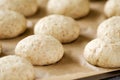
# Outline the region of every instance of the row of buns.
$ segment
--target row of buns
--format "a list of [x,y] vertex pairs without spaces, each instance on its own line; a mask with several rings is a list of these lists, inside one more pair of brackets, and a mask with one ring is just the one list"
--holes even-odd
[[[1,80],[34,80],[35,78],[35,71],[33,66],[31,65],[37,65],[39,66],[44,65],[48,65],[53,64],[61,60],[64,55],[64,48],[62,44],[63,43],[69,43],[75,40],[79,37],[80,33],[80,26],[75,19],[83,17],[90,13],[90,1],[88,0],[44,0],[39,0],[39,7],[46,7],[45,9],[47,10],[48,14],[52,14],[45,17],[41,19],[35,24],[34,29],[34,35],[31,35],[23,39],[19,42],[18,43],[15,49],[15,55],[11,56],[8,56],[0,58],[0,76]],[[120,67],[120,59],[119,61],[120,52],[119,48],[120,48],[119,42],[120,38],[119,29],[120,29],[119,22],[120,24],[119,9],[119,0],[110,0],[106,3],[104,11],[107,17],[111,17],[110,19],[106,20],[102,23],[100,25],[97,32],[97,39],[95,39],[88,43],[85,48],[84,53],[84,57],[89,63],[97,66],[111,68],[115,68]],[[16,37],[24,32],[27,28],[27,21],[26,17],[34,15],[37,11],[38,9],[38,5],[36,0],[11,0],[13,1],[7,0],[0,0],[0,39],[12,38]],[[0,54],[1,52],[1,45],[0,47]],[[112,17],[113,16],[117,16],[116,17]]]

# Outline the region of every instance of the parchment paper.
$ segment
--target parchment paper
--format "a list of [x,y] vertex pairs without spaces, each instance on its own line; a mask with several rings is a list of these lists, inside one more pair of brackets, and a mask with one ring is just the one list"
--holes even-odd
[[[91,4],[91,10],[89,14],[85,17],[78,19],[77,20],[81,28],[81,34],[77,40],[71,43],[67,44],[63,44],[65,49],[65,54],[63,58],[57,63],[52,65],[46,66],[35,66],[36,76],[36,80],[69,80],[74,79],[81,78],[94,75],[99,74],[116,70],[117,69],[107,69],[101,68],[91,65],[84,60],[83,55],[83,51],[86,44],[91,40],[96,37],[96,30],[98,26],[106,17],[104,15],[103,10],[105,1],[92,1]],[[46,15],[45,10],[41,9],[34,16],[26,18],[28,19],[28,28],[25,33],[24,33],[18,37],[11,39],[4,40],[0,40],[0,43],[1,41],[3,47],[3,51],[2,51],[3,56],[6,55],[14,54],[14,49],[17,43],[22,39],[29,35],[32,35],[33,33],[34,24],[41,18],[45,16]]]

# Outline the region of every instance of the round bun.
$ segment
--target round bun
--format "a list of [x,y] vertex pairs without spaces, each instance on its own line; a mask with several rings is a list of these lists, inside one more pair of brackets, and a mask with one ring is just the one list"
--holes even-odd
[[89,0],[58,0],[60,1],[56,0],[49,0],[47,8],[48,13],[51,14],[59,14],[69,16],[73,18],[79,18],[85,16],[89,13],[90,9],[90,7]]
[[120,53],[120,43],[107,43],[103,41],[100,39],[95,39],[93,40],[86,45],[84,52],[84,56],[87,61],[92,64],[95,65],[103,67],[112,68],[120,67],[120,57],[119,59]]
[[0,10],[0,39],[11,38],[15,37],[19,35],[25,31],[27,27],[26,26],[26,20],[24,16],[16,12],[8,10]]
[[118,16],[120,16],[120,0],[108,0],[105,5],[104,11],[107,17]]
[[59,40],[59,41],[63,43],[67,43],[73,41],[78,38],[78,37],[80,34],[80,28],[77,22],[73,19],[72,18],[60,15],[52,15],[48,16],[39,20],[37,24],[35,26],[34,33],[38,35],[42,33],[43,34],[51,35],[52,36]]
[[97,33],[97,39],[95,39],[88,43],[85,48],[84,52],[84,56],[87,61],[92,64],[95,65],[103,67],[112,68],[116,68],[120,67],[120,57],[119,59],[120,53],[120,17],[118,16],[114,17],[113,17],[106,20],[102,23],[100,25],[98,28]]
[[34,80],[35,78],[35,74],[34,69],[31,63],[30,64],[27,60],[17,56],[5,56],[7,57],[0,58],[0,80]]
[[118,16],[114,17],[113,17],[106,20],[102,23],[100,25],[98,28],[97,33],[97,37],[101,38],[102,39],[106,40],[106,42],[113,42],[120,41],[120,17]]
[[24,57],[30,61],[33,65],[46,65],[56,63],[58,61],[63,57],[64,51],[62,44],[56,39],[54,37],[45,35],[34,35],[30,36],[24,39],[17,44],[15,51],[16,55],[18,55],[22,57]]
[[37,10],[38,5],[37,4],[36,0],[11,0],[13,1],[9,0],[0,0],[0,9],[6,9],[16,11],[24,15],[25,16],[30,16],[34,14]]

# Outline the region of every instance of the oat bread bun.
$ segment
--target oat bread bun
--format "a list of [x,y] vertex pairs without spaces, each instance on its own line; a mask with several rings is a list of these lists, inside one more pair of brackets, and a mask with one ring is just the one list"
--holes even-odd
[[8,56],[1,58],[0,59],[0,80],[34,80],[35,78],[35,74],[34,69],[31,63],[27,61],[27,60],[17,56],[14,56],[10,55],[12,56]]
[[37,0],[38,6],[41,8],[46,8],[47,4],[49,0]]
[[84,52],[84,56],[87,61],[92,64],[97,66],[111,68],[115,68],[120,67],[120,57],[119,59],[120,53],[120,42],[118,43],[119,42],[115,43],[107,43],[103,41],[100,39],[95,39],[93,40],[86,45]]
[[112,17],[102,22],[99,26],[97,32],[97,37],[101,38],[102,39],[106,40],[106,42],[116,42],[120,41],[120,17],[118,16],[114,16],[116,17]]
[[17,45],[15,51],[16,55],[18,55],[22,57],[24,57],[30,61],[33,65],[47,65],[52,64],[57,62],[63,57],[64,51],[62,44],[56,39],[54,37],[46,35],[40,34],[42,35],[33,35],[29,36],[26,38],[20,41]]
[[120,16],[120,0],[108,0],[105,5],[104,10],[105,13],[107,17],[118,16]]
[[11,0],[13,1],[9,0],[0,0],[0,9],[7,9],[11,10],[16,11],[24,15],[25,16],[30,16],[34,14],[35,14],[35,13],[37,10],[38,4],[37,6],[37,1],[35,0]]
[[97,35],[97,39],[95,39],[88,43],[85,48],[84,52],[84,56],[87,61],[92,64],[98,66],[110,68],[115,68],[120,67],[120,57],[119,59],[120,53],[120,17],[118,16],[114,17],[108,19],[101,23],[99,27],[98,26]]
[[59,40],[59,41],[63,43],[67,43],[73,41],[78,38],[78,37],[80,34],[80,28],[78,24],[75,20],[70,17],[65,16],[61,15],[51,15],[46,17],[45,17],[39,20],[35,26],[34,31],[34,33],[38,35],[42,33],[43,34],[51,35],[52,36]]
[[50,14],[59,14],[69,16],[73,18],[79,18],[85,16],[89,13],[90,9],[90,5],[89,0],[58,0],[60,1],[56,0],[50,0],[48,1],[47,12]]
[[19,35],[25,31],[27,27],[26,26],[26,20],[24,16],[16,12],[8,10],[0,10],[0,39],[11,38],[15,37]]

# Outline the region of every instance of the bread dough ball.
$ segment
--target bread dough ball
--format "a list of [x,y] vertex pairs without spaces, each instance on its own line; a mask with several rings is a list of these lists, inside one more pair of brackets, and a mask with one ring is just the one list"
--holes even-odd
[[110,18],[107,20],[106,19],[103,23],[102,22],[98,28],[97,33],[97,39],[95,39],[88,43],[85,48],[84,52],[84,56],[87,61],[92,64],[95,65],[103,67],[114,68],[120,67],[120,57],[119,59],[120,53],[120,17],[118,16]]
[[41,8],[46,8],[48,1],[49,0],[37,0],[38,6]]
[[[16,12],[8,10],[0,10],[0,39],[11,38],[15,37],[19,35],[25,31],[27,27],[26,26],[26,20],[24,16]],[[3,0],[1,1],[5,2]]]
[[105,5],[104,11],[107,17],[118,16],[120,16],[120,0],[108,0]]
[[35,78],[35,74],[34,69],[31,63],[30,64],[27,60],[17,56],[14,56],[10,55],[12,56],[8,56],[1,58],[0,59],[0,80],[34,80]]
[[99,25],[97,32],[97,37],[101,38],[102,39],[106,40],[106,42],[115,42],[120,41],[120,17],[118,16],[114,17],[113,17],[109,19],[104,21],[104,22]]
[[59,41],[63,43],[67,43],[72,41],[76,39],[77,39],[80,34],[80,28],[77,22],[73,19],[72,18],[60,15],[51,15],[49,16],[48,16],[44,18],[39,20],[37,24],[35,26],[34,33],[37,34],[42,34],[40,33],[44,34],[51,35],[58,39]]
[[90,7],[89,0],[58,0],[60,1],[56,0],[49,0],[47,8],[48,13],[53,14],[59,14],[69,16],[73,18],[79,18],[85,16],[89,13],[90,9]]
[[62,44],[56,39],[54,37],[45,35],[34,35],[30,36],[24,39],[17,44],[15,51],[16,55],[18,55],[22,57],[24,57],[30,61],[32,61],[30,62],[34,65],[46,65],[55,63],[61,59],[63,57],[64,51]]
[[92,64],[95,65],[103,67],[114,68],[120,67],[120,57],[119,59],[120,53],[120,42],[118,43],[119,42],[115,43],[109,43],[109,44],[105,42],[100,39],[95,39],[93,40],[86,45],[84,52],[84,56],[87,61]]
[[38,4],[37,6],[37,1],[35,0],[11,0],[13,1],[9,0],[0,0],[0,9],[6,9],[16,11],[24,15],[25,16],[30,16],[34,14],[35,14],[35,13],[37,10]]

